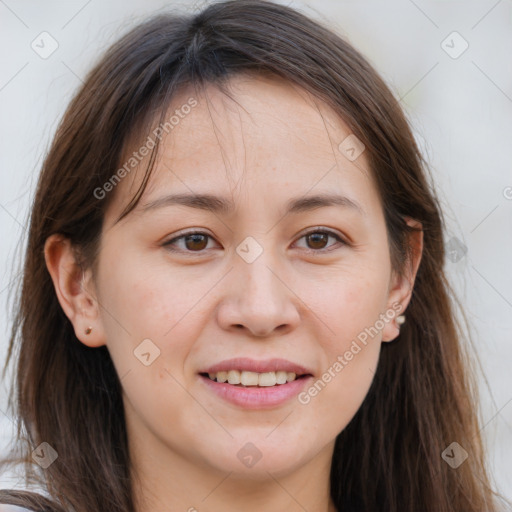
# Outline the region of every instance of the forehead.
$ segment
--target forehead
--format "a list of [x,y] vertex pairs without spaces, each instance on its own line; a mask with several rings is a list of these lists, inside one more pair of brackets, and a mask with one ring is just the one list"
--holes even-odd
[[[161,143],[151,178],[136,209],[141,211],[147,202],[164,193],[209,193],[232,197],[235,191],[258,197],[267,202],[289,192],[290,196],[309,192],[341,192],[358,196],[362,202],[375,200],[377,196],[364,152],[355,160],[350,160],[339,145],[351,135],[349,127],[329,106],[303,89],[281,78],[242,75],[232,78],[228,83],[228,95],[211,83],[200,90],[190,86],[182,89],[174,98],[166,114],[163,127]],[[110,214],[112,218],[127,204],[141,183],[149,157],[146,156],[132,173],[118,185]],[[138,149],[132,145],[126,159]]]
[[[229,85],[229,97],[215,86],[207,86],[203,94],[197,95],[198,105],[188,117],[184,118],[172,133],[166,145],[165,157],[168,163],[180,164],[184,160],[190,162],[212,158],[217,162],[221,157],[225,168],[234,177],[243,170],[258,169],[258,177],[266,170],[270,170],[281,162],[296,161],[295,169],[311,166],[317,169],[331,165],[344,158],[339,152],[338,145],[351,132],[346,124],[325,104],[306,91],[282,78],[243,76],[231,78]],[[190,90],[174,100],[175,105],[182,105],[194,93]]]

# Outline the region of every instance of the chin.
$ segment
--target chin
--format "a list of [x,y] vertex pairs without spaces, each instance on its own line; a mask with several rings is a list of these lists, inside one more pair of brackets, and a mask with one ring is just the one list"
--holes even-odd
[[208,453],[208,463],[223,472],[233,472],[233,476],[237,475],[242,478],[247,479],[267,480],[270,473],[275,476],[288,474],[305,462],[305,455],[309,452],[315,453],[321,450],[320,446],[316,451],[311,447],[304,446],[303,440],[298,436],[288,436],[286,444],[281,436],[271,440],[272,434],[267,437],[271,429],[266,429],[265,434],[260,433],[251,437],[245,434],[242,441],[235,438],[227,441],[225,446],[220,446],[212,453]]

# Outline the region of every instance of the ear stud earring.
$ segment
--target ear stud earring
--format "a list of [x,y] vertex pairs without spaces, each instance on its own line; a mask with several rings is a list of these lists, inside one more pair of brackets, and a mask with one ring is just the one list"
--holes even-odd
[[89,326],[84,330],[86,331],[84,331],[86,335],[88,335],[92,332],[92,328],[93,327]]
[[405,315],[400,315],[396,317],[396,321],[398,328],[399,329],[400,329],[401,325],[405,323]]

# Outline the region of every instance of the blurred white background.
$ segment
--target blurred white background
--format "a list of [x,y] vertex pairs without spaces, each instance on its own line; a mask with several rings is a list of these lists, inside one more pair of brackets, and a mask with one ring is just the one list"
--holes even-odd
[[[447,261],[447,270],[472,323],[473,335],[485,378],[480,378],[483,407],[482,430],[488,449],[490,465],[497,487],[508,499],[512,498],[512,270],[512,4],[511,0],[394,0],[385,2],[365,0],[315,0],[303,2],[285,1],[329,25],[357,47],[385,78],[406,111],[419,142],[431,164],[449,227],[447,241],[454,250]],[[47,0],[43,2],[20,0],[0,0],[0,44],[2,60],[0,71],[0,242],[0,326],[0,360],[5,359],[11,319],[6,298],[14,276],[11,265],[20,255],[15,246],[24,235],[30,204],[41,163],[66,104],[100,53],[131,26],[156,10],[194,9],[206,2],[178,2],[155,0]],[[0,397],[0,454],[10,442],[13,426],[7,406],[5,382]],[[0,475],[0,488],[22,486],[15,475]],[[455,247],[468,247],[465,254]]]

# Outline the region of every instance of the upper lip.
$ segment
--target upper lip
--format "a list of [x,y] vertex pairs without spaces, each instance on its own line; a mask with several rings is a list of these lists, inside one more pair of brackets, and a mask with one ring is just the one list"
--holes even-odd
[[281,371],[292,372],[297,375],[312,374],[310,370],[301,365],[295,363],[285,359],[278,358],[263,360],[256,360],[248,358],[234,358],[232,359],[222,361],[206,369],[199,372],[200,373],[216,373],[222,371],[236,370],[241,371],[248,371],[260,373]]

